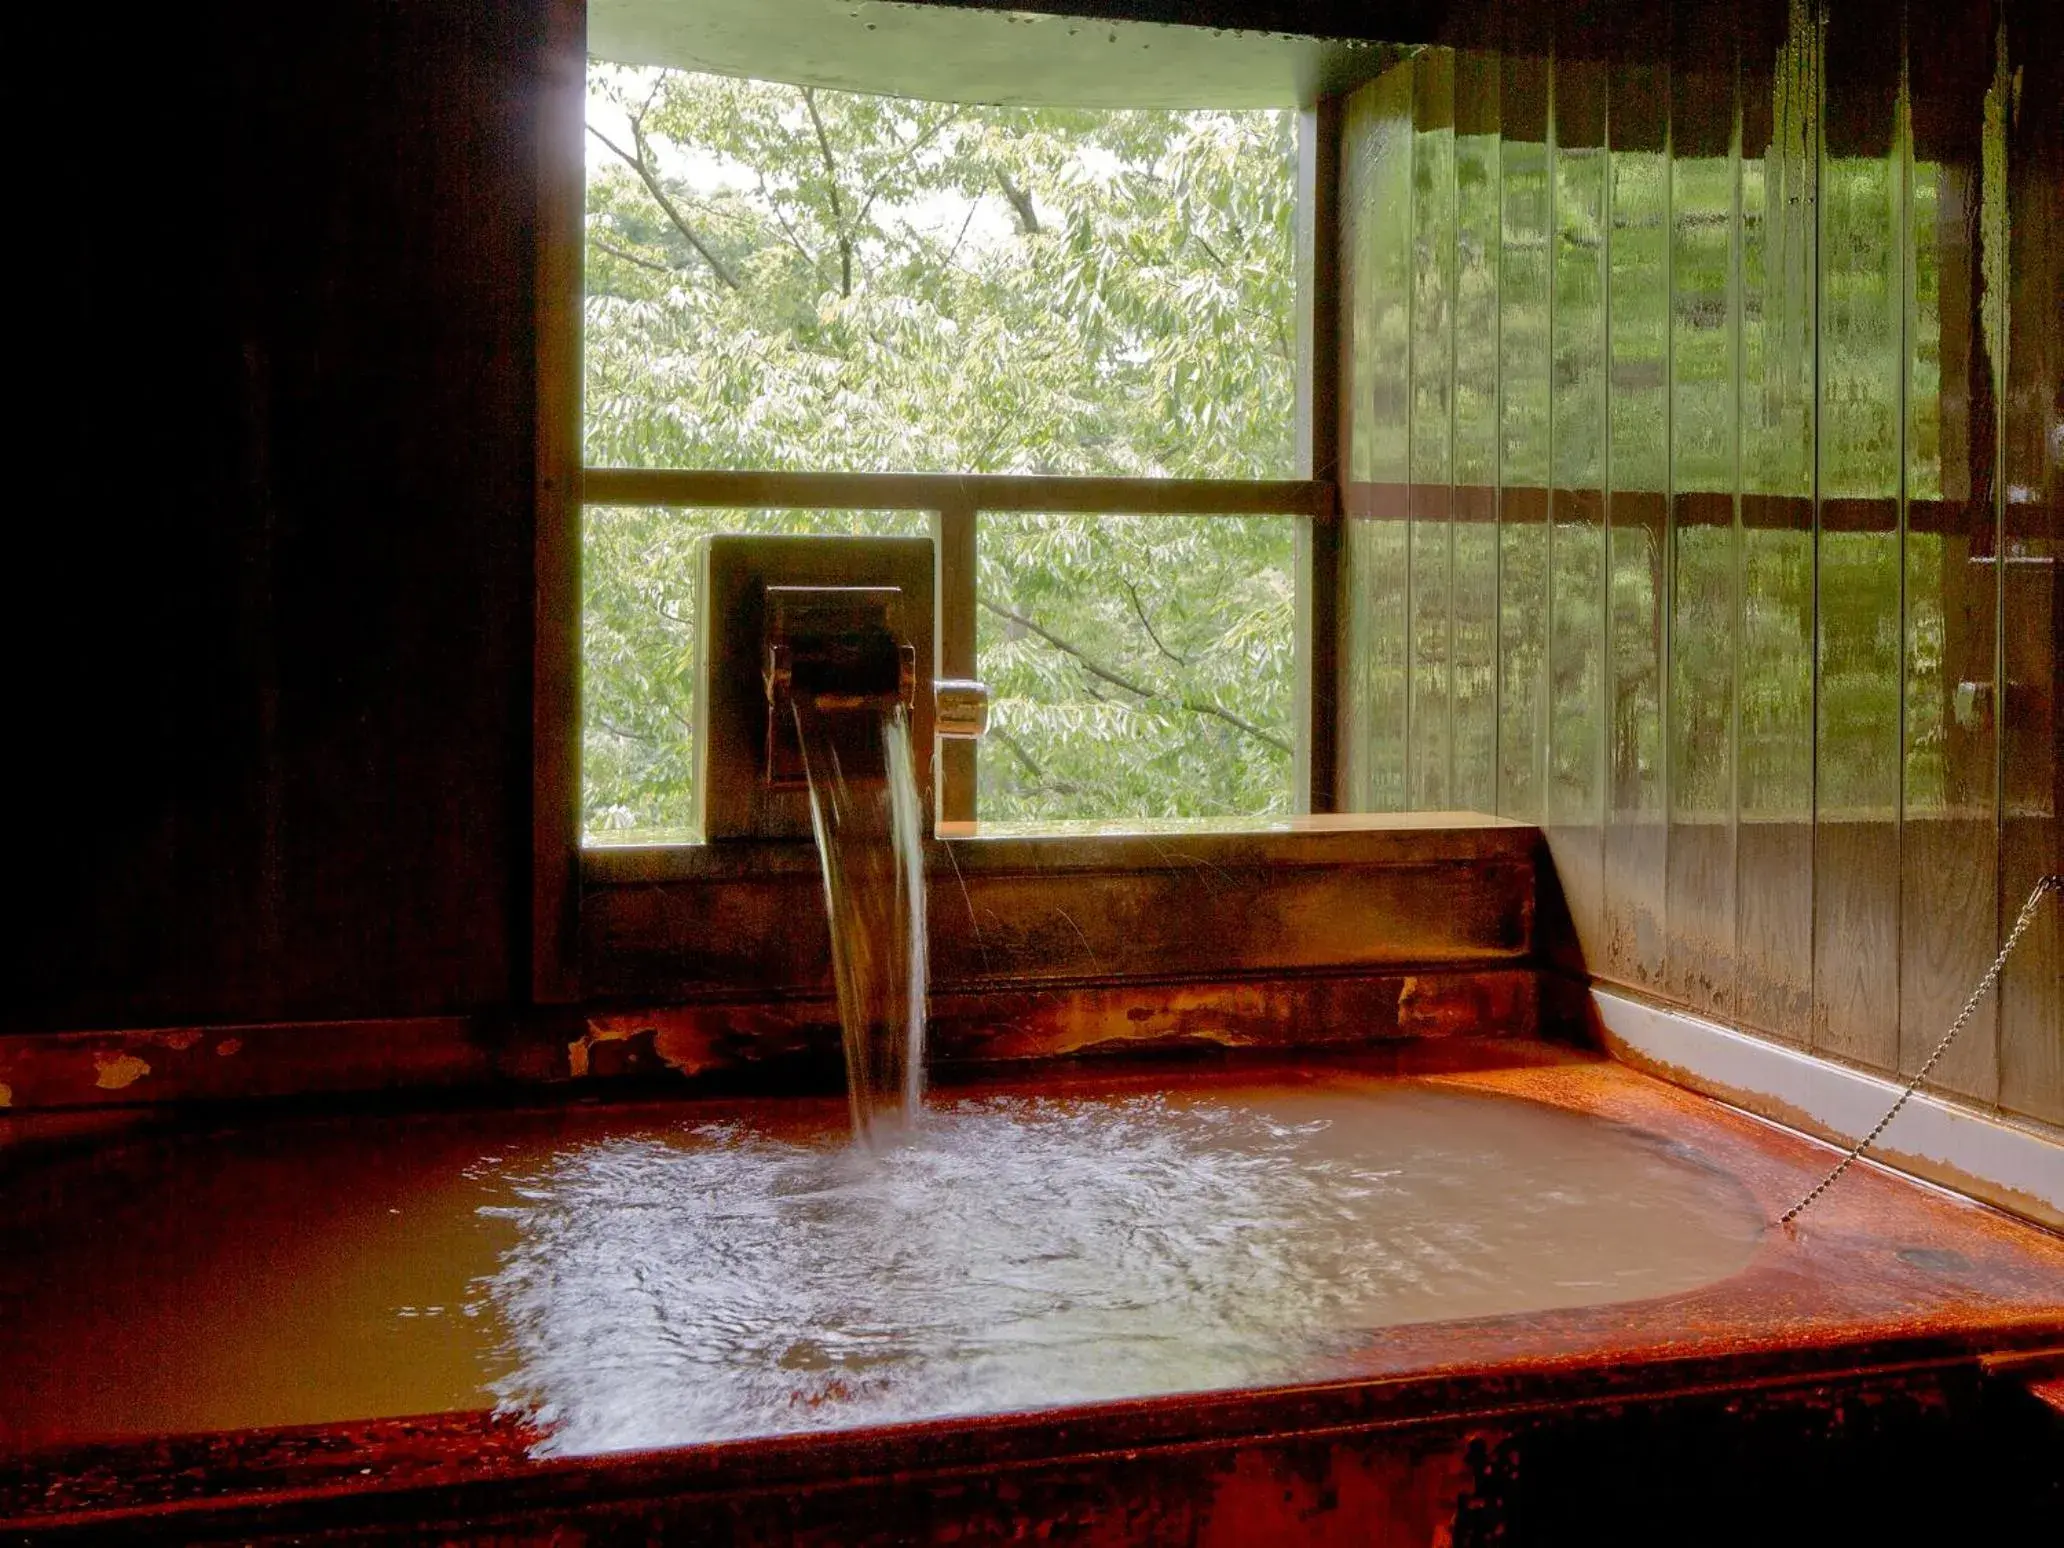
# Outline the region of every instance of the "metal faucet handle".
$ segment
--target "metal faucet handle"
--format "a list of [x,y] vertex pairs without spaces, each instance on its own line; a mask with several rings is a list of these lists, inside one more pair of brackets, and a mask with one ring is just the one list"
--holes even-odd
[[943,738],[970,739],[982,737],[988,728],[990,701],[989,690],[985,684],[971,679],[939,679],[934,682],[934,728],[936,735]]

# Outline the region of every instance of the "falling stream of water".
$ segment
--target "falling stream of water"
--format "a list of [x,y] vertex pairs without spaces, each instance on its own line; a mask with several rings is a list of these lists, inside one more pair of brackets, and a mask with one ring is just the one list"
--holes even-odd
[[921,812],[908,714],[903,708],[820,709],[796,699],[797,728],[809,784],[813,828],[822,865],[854,1132],[866,1144],[915,1123],[923,1100],[925,1003],[928,974]]

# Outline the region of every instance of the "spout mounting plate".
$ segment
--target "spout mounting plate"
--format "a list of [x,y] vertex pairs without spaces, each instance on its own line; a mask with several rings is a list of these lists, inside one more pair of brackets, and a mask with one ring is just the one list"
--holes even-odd
[[811,833],[807,795],[793,733],[793,693],[853,703],[901,699],[908,708],[922,804],[929,830],[933,801],[933,694],[913,690],[935,673],[933,547],[929,538],[716,536],[704,539],[699,579],[696,693],[696,796],[698,824],[705,839],[807,839]]

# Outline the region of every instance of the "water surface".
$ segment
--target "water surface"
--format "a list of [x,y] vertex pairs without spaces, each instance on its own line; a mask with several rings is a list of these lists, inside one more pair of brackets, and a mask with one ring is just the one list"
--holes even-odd
[[548,1452],[574,1453],[1328,1377],[1387,1326],[1640,1299],[1694,1289],[1742,1267],[1761,1219],[1735,1180],[1659,1136],[1545,1106],[1417,1081],[1340,1077],[1150,1086],[1137,1079],[1076,1080],[1047,1097],[994,1089],[939,1097],[907,1142],[855,1148],[842,1101],[346,1120],[128,1148],[125,1158],[32,1171],[0,1201],[0,1355],[19,1397],[0,1428],[28,1438],[304,1422],[496,1405],[537,1420]]

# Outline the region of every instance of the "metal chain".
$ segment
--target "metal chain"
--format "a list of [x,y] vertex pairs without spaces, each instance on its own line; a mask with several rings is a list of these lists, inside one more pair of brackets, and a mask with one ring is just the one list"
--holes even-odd
[[1826,1176],[1778,1219],[1778,1225],[1787,1226],[1827,1191],[1884,1132],[1956,1039],[1999,978],[2006,963],[2033,920],[2045,895],[2053,891],[2064,893],[2064,875],[2051,874],[2039,878],[1999,952],[1932,1053],[1905,1086],[1904,1090],[1872,1130],[1846,1153]]

